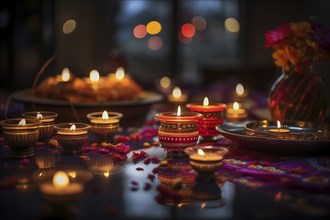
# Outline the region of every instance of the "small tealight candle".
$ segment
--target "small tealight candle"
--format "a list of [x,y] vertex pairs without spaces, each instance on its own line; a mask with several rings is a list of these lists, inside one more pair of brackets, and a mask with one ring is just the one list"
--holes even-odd
[[229,121],[240,121],[246,119],[247,115],[246,109],[240,108],[240,104],[238,102],[234,102],[232,106],[232,108],[228,108],[226,112],[226,117],[228,120]]
[[68,68],[64,68],[62,71],[61,77],[61,81],[64,82],[68,82],[69,81],[71,77],[70,74],[70,70]]
[[87,142],[88,135],[88,131],[91,127],[92,126],[87,124],[81,123],[59,123],[61,124],[56,124],[54,127],[57,132],[57,133],[56,137],[59,144],[61,145],[62,149],[62,153],[67,154],[80,154],[82,150],[82,146]]
[[40,123],[39,120],[27,118],[15,118],[11,119],[8,119],[0,121],[0,124],[3,129],[3,136],[5,145],[9,146],[9,150],[7,156],[15,158],[19,158],[30,157],[34,155],[33,147],[39,139],[39,127]]
[[224,118],[223,113],[226,108],[226,105],[221,103],[210,103],[208,97],[203,98],[203,104],[193,103],[187,104],[186,106],[189,110],[200,113],[204,116],[203,117],[198,123],[200,135],[203,139],[210,140],[216,140],[215,136],[216,137],[220,133],[216,130],[216,126],[223,123],[224,122]]
[[181,90],[178,86],[177,86],[173,88],[172,92],[173,93],[168,95],[168,101],[174,103],[185,103],[187,100],[187,95],[183,94]]
[[204,146],[202,147],[192,147],[185,149],[185,153],[189,155],[190,161],[190,163],[193,169],[197,172],[199,177],[203,179],[210,179],[214,177],[214,172],[219,168],[221,164],[221,160],[222,160],[224,156],[228,151],[227,149],[222,147],[208,146]]
[[27,118],[36,119],[40,121],[39,130],[39,140],[48,142],[53,135],[54,133],[54,120],[57,118],[58,114],[54,112],[44,111],[34,111],[32,112],[26,112],[22,114],[22,116]]
[[277,120],[277,128],[267,130],[270,132],[275,133],[288,133],[291,131],[288,129],[282,128],[282,126],[280,122],[280,121]]
[[117,112],[113,112],[104,111],[102,112],[88,113],[87,117],[90,121],[92,125],[91,127],[91,131],[95,134],[100,141],[108,141],[112,138],[114,134],[118,132],[119,128],[119,122],[120,120],[123,116],[123,114]]

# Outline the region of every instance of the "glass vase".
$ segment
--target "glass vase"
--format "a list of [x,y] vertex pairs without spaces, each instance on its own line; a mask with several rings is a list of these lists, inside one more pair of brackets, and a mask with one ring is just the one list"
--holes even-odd
[[313,66],[311,66],[301,73],[297,73],[292,71],[286,71],[283,69],[282,73],[278,79],[273,84],[268,95],[268,104],[272,119],[277,120],[308,121],[318,123],[322,123],[325,119],[327,108],[327,103],[324,84],[322,79]]

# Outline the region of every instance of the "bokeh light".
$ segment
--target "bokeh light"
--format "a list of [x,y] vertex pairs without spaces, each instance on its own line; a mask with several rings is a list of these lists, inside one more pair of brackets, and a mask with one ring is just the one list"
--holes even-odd
[[161,78],[160,83],[161,87],[166,89],[170,87],[171,83],[171,81],[169,77],[165,76]]
[[235,33],[239,32],[240,28],[240,25],[237,19],[230,17],[232,18],[228,18],[226,19],[224,25],[225,23],[225,27],[228,32]]
[[144,38],[147,34],[146,26],[142,24],[138,24],[140,25],[135,26],[134,30],[133,28],[133,33],[134,37],[139,38]]
[[157,36],[155,36],[151,37],[148,41],[148,46],[150,49],[155,51],[161,49],[163,44],[163,42],[161,38]]
[[146,29],[149,34],[153,35],[157,34],[161,32],[162,28],[161,24],[157,21],[152,21],[148,23]]
[[74,19],[70,19],[66,21],[65,21],[63,25],[63,33],[65,34],[69,34],[73,32],[75,30],[76,26],[76,21]]
[[207,26],[207,22],[206,21],[203,17],[199,16],[195,16],[197,17],[194,17],[191,21],[193,25],[194,25],[196,30],[201,31],[205,30]]
[[181,31],[178,35],[178,37],[181,43],[185,44],[189,44],[188,43],[192,42],[192,38],[188,38],[182,35],[182,33]]
[[181,32],[184,37],[188,38],[192,38],[195,34],[195,29],[194,25],[193,25],[189,23],[185,23],[187,24],[183,24],[181,28]]

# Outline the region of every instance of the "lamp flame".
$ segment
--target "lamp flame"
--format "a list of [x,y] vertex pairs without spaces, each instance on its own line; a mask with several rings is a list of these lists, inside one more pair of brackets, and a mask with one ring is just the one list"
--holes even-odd
[[107,111],[103,111],[102,115],[102,119],[109,119],[109,116]]
[[234,102],[233,104],[233,108],[234,110],[238,110],[239,109],[239,105],[238,102]]
[[65,188],[69,184],[69,180],[68,176],[65,172],[61,171],[57,171],[59,172],[56,172],[53,178],[53,183],[56,188],[61,189]]
[[198,149],[197,153],[202,156],[205,156],[205,154],[203,150],[202,149]]
[[181,109],[180,104],[177,109],[177,115],[178,117],[181,116]]
[[105,172],[103,174],[105,177],[109,177],[110,173],[109,172]]
[[36,114],[37,119],[42,119],[43,117],[41,113],[39,112],[37,112],[37,116]]
[[181,89],[178,87],[174,87],[173,92],[172,90],[172,95],[176,98],[180,98],[182,94]]
[[203,101],[203,106],[208,106],[209,105],[209,101],[207,97],[205,97]]
[[68,68],[64,68],[62,71],[62,81],[66,82],[69,81],[70,77],[70,72]]
[[239,95],[243,95],[244,93],[244,88],[242,84],[240,83],[238,83],[236,87],[236,93]]
[[26,125],[26,119],[21,119],[18,124],[19,126],[23,126]]
[[90,76],[90,81],[93,83],[95,83],[99,81],[100,76],[98,71],[96,70],[92,70],[90,73],[89,78]]
[[118,67],[115,74],[116,79],[120,81],[124,79],[125,75],[125,72],[123,67]]
[[277,120],[277,128],[280,129],[281,127],[281,125],[280,121]]
[[70,131],[75,131],[76,129],[76,128],[75,124],[72,124],[71,128],[70,126]]

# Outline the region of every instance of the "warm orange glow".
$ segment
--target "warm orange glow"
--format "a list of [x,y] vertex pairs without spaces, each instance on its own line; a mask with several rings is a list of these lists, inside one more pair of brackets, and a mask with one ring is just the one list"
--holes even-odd
[[53,178],[53,183],[56,188],[61,189],[62,189],[68,186],[69,184],[69,180],[68,176],[65,172],[61,171],[57,171],[59,172],[56,172]]
[[139,38],[139,39],[144,38],[147,34],[146,26],[142,24],[140,24],[134,27],[136,28],[134,28],[133,33],[134,37]]
[[75,178],[76,178],[76,172],[74,171],[69,171],[68,174],[70,177]]
[[90,81],[93,83],[95,83],[99,81],[100,76],[98,71],[96,70],[92,70],[90,73],[89,78],[90,76]]
[[235,110],[239,110],[239,106],[238,102],[234,102],[233,105],[233,109]]
[[115,74],[116,79],[120,81],[124,79],[125,75],[125,72],[123,67],[118,67]]
[[180,104],[177,109],[177,115],[178,117],[181,116],[181,109]]
[[180,98],[182,94],[181,89],[178,87],[174,87],[174,88],[172,92],[173,97],[178,98]]
[[202,156],[205,156],[205,154],[203,150],[202,149],[198,149],[198,152],[197,153]]
[[73,32],[75,30],[76,26],[76,21],[73,19],[68,19],[68,21],[67,19],[63,25],[62,30],[64,34],[69,34]]
[[109,116],[107,111],[103,111],[102,115],[102,119],[109,119]]
[[240,28],[240,25],[238,20],[234,18],[230,17],[232,18],[227,18],[225,21],[225,27],[228,32],[235,33],[239,32]]
[[23,126],[26,125],[26,119],[21,119],[18,124],[19,126]]
[[181,32],[184,37],[191,38],[195,35],[195,29],[194,25],[190,24],[191,23],[187,23],[183,25],[182,24],[181,31]]
[[70,72],[68,68],[64,68],[62,71],[62,81],[66,82],[69,81],[70,77]]
[[280,129],[281,127],[281,125],[280,121],[277,120],[277,128]]
[[161,87],[165,89],[169,88],[171,84],[171,81],[169,77],[165,76],[161,78],[160,83]]
[[151,37],[148,41],[148,47],[152,50],[156,51],[162,48],[163,42],[161,38],[157,36],[155,36]]
[[162,28],[161,24],[157,21],[152,21],[148,23],[146,29],[149,34],[153,35],[157,34],[161,32]]
[[70,126],[70,131],[75,131],[76,129],[76,128],[75,124],[72,124],[71,128]]
[[37,112],[37,116],[36,114],[37,119],[42,119],[43,117],[41,113],[39,112]]
[[243,95],[244,93],[244,88],[242,84],[240,83],[239,82],[236,86],[236,93],[239,95]]
[[203,101],[203,106],[208,106],[209,105],[209,101],[207,97],[205,97]]
[[103,174],[105,177],[109,177],[110,173],[109,172],[105,172]]

